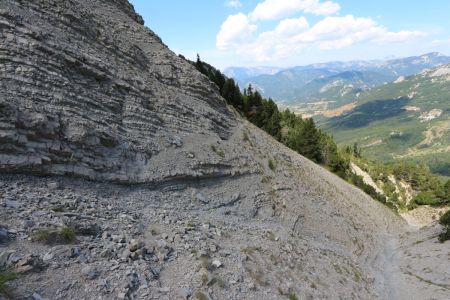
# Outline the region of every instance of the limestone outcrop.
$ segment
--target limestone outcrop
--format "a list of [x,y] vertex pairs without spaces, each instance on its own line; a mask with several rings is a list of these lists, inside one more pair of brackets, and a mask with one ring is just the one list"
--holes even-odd
[[203,135],[215,135],[221,139],[226,139],[235,123],[233,113],[227,108],[216,87],[184,60],[178,57],[165,46],[157,35],[143,25],[143,19],[133,11],[133,7],[125,0],[66,1],[48,0],[27,1],[1,0],[0,13],[0,170],[44,174],[76,175],[91,179],[130,182],[145,182],[159,179],[157,174],[163,174],[165,170],[158,170],[153,162],[158,155],[191,139],[201,145]]

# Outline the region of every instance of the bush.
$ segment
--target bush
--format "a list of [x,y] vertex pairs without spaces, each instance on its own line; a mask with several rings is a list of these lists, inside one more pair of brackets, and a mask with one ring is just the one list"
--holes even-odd
[[440,224],[444,226],[445,226],[444,230],[438,237],[440,242],[442,243],[448,240],[450,240],[450,210],[443,215],[441,217],[439,221]]
[[221,157],[224,157],[225,155],[224,151],[223,150],[218,148],[214,145],[211,145],[211,150],[215,153]]
[[450,226],[446,226],[446,227],[442,233],[438,235],[440,236],[438,237],[440,242],[443,243],[448,240],[450,240]]
[[61,228],[58,235],[59,235],[59,240],[62,242],[67,242],[69,243],[74,241],[76,237],[75,231],[73,228],[66,226],[65,226]]
[[298,298],[295,293],[291,292],[287,295],[287,296],[289,300],[298,300]]
[[11,289],[8,287],[7,282],[12,280],[16,279],[16,274],[10,271],[6,270],[0,270],[0,295],[2,295],[7,299],[11,299],[13,298],[11,294]]
[[443,215],[441,217],[439,221],[440,224],[444,226],[450,226],[450,210],[448,211]]
[[412,203],[414,203],[418,205],[431,205],[433,206],[442,204],[441,200],[438,199],[433,192],[427,191],[423,192],[421,192],[416,196],[412,199]]
[[50,230],[46,228],[41,228],[35,231],[32,236],[33,240],[47,244],[64,243],[70,243],[74,241],[76,237],[75,231],[72,227],[64,226],[58,230]]
[[268,160],[268,165],[269,167],[272,171],[275,170],[275,164],[273,160],[271,159]]

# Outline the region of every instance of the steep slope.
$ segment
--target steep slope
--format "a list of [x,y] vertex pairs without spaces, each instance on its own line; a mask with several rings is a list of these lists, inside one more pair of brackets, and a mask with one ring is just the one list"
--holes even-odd
[[[449,287],[447,281],[449,267],[445,247],[428,238],[411,257],[402,253],[418,247],[406,234],[403,241],[398,236],[406,233],[405,224],[385,207],[332,174],[283,146],[232,112],[218,95],[217,88],[185,62],[167,49],[154,34],[143,26],[140,18],[126,1],[94,0],[41,0],[33,1],[7,0],[0,11],[2,62],[1,77],[2,137],[0,191],[2,208],[0,212],[0,267],[12,268],[20,276],[10,283],[18,298],[33,299],[282,299],[287,297],[305,299],[403,299],[411,293],[419,298],[447,299]],[[428,253],[427,265],[432,272],[416,267],[422,253]]]
[[344,115],[330,119],[322,126],[334,135],[337,141],[343,144],[358,142],[363,146],[365,155],[371,158],[386,160],[391,160],[397,158],[407,158],[427,163],[436,172],[446,175],[450,175],[450,141],[449,137],[450,123],[450,74],[450,66],[446,65],[423,72],[419,75],[408,77],[400,77],[394,82],[368,92],[358,99],[358,106]]
[[127,1],[105,1],[101,2],[77,1],[71,4],[63,1],[35,1],[23,3],[18,1],[2,1],[2,42],[0,46],[1,64],[0,98],[1,124],[0,170],[31,171],[42,174],[72,174],[94,179],[130,182],[141,182],[177,175],[169,154],[177,147],[194,140],[184,138],[189,135],[195,135],[195,143],[201,143],[204,135],[214,135],[221,139],[227,138],[235,121],[232,113],[226,108],[215,87],[187,63],[168,50],[154,33],[142,27],[142,20],[133,11]]

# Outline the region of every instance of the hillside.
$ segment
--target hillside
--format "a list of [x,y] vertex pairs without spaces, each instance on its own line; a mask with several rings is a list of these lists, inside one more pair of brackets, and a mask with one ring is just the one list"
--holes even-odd
[[[422,229],[412,228],[389,209],[331,173],[283,145],[242,118],[220,95],[218,88],[189,63],[169,50],[157,35],[144,26],[142,19],[126,0],[45,0],[33,1],[3,0],[0,12],[0,59],[0,198],[0,300],[8,292],[20,299],[408,299],[446,299],[450,288],[448,281],[448,244],[436,243],[436,234],[442,229],[436,222]],[[17,275],[5,284],[3,267]]]
[[357,142],[364,148],[364,155],[370,158],[386,161],[397,159],[410,159],[428,164],[434,172],[444,175],[450,175],[450,90],[450,65],[446,65],[409,77],[400,77],[395,81],[391,83],[370,91],[359,98],[357,107],[341,116],[324,121],[323,128],[331,133],[339,143],[348,145]]

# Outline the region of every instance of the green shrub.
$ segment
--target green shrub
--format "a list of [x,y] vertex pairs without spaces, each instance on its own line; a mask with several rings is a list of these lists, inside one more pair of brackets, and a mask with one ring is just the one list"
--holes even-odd
[[243,141],[248,142],[250,140],[247,132],[244,131],[243,134]]
[[214,145],[211,145],[211,150],[215,153],[221,157],[224,157],[225,155],[223,150],[218,148]]
[[418,205],[431,205],[433,206],[442,204],[441,200],[438,199],[433,192],[429,191],[424,191],[426,192],[421,192],[412,199],[412,202]]
[[291,292],[287,295],[287,296],[289,300],[298,300],[298,298],[295,293]]
[[438,237],[440,242],[442,243],[448,240],[450,240],[450,210],[443,215],[441,217],[439,221],[440,224],[444,226],[445,226],[444,230]]
[[439,221],[440,224],[444,226],[450,226],[450,210],[448,211],[443,215],[441,217]]
[[33,240],[47,244],[64,243],[70,243],[75,241],[76,236],[75,231],[72,227],[64,226],[57,230],[52,230],[45,228],[41,228],[35,231],[32,236]]
[[69,243],[74,241],[76,237],[75,230],[72,228],[67,226],[63,226],[60,230],[58,235],[61,242],[65,242]]
[[14,298],[12,296],[11,288],[6,284],[10,281],[16,279],[16,274],[8,270],[0,270],[0,295],[4,296],[6,299],[10,299]]
[[271,170],[275,170],[275,164],[273,160],[271,159],[268,160],[268,165]]
[[44,228],[40,228],[35,231],[32,236],[32,239],[36,241],[41,242],[48,244],[55,243],[57,239],[57,233],[48,229]]
[[440,242],[443,243],[448,240],[450,240],[450,226],[446,226],[444,230],[440,235],[439,233],[439,238],[438,236]]

